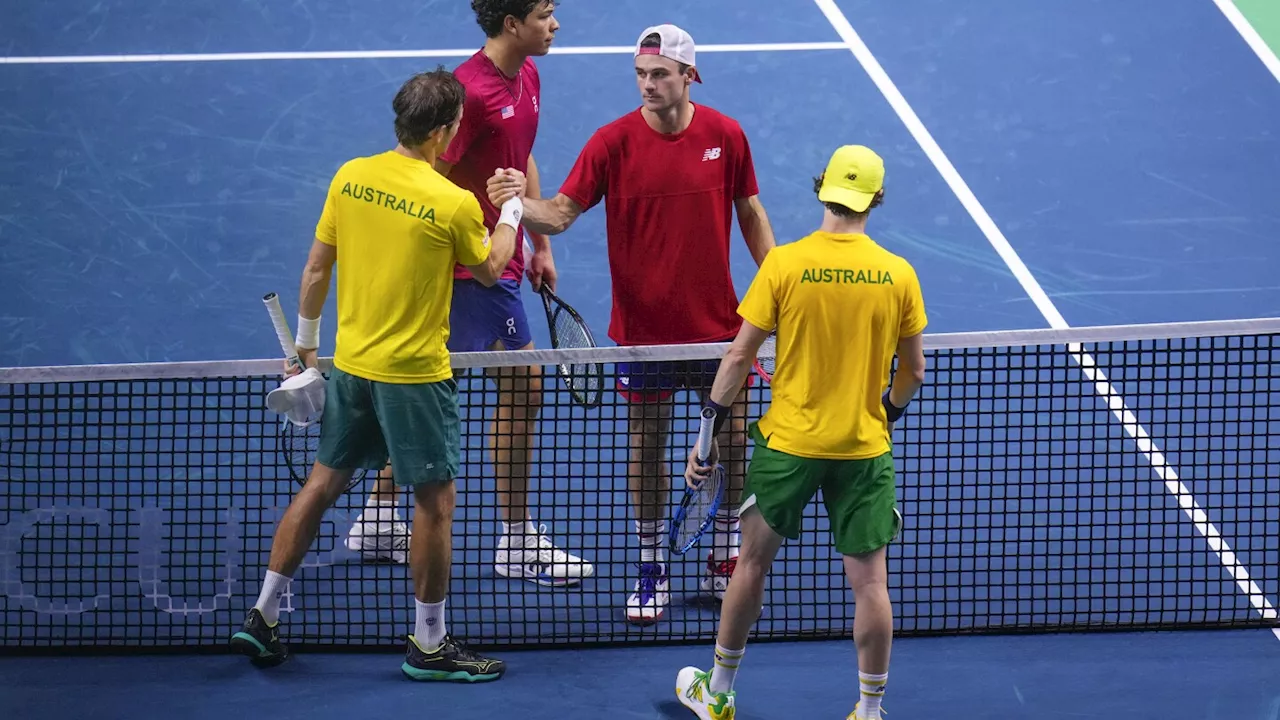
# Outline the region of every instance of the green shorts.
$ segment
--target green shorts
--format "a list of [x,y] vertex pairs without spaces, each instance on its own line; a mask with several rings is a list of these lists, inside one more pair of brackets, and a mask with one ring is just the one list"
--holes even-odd
[[458,475],[460,450],[460,423],[456,382],[451,379],[433,383],[397,384],[372,381],[346,373],[335,367],[329,377],[317,460],[334,469],[382,470],[390,458],[396,485],[411,486],[429,483],[447,483]]
[[742,513],[754,505],[773,531],[789,539],[798,539],[804,511],[817,491],[821,487],[836,548],[842,555],[860,555],[879,549],[893,540],[899,528],[895,507],[895,473],[891,451],[870,459],[850,460],[805,458],[769,448],[755,422],[751,424],[750,433],[755,446],[744,486]]

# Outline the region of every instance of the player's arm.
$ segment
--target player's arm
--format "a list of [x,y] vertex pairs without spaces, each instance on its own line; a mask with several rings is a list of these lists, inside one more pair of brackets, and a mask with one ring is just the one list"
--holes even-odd
[[900,338],[896,350],[898,358],[898,367],[888,394],[888,402],[897,408],[905,408],[913,399],[924,383],[926,364],[923,348],[923,333],[908,337]]
[[[761,346],[769,336],[770,331],[757,327],[749,321],[744,321],[738,334],[730,345],[721,362],[709,396],[710,403],[726,409],[723,417],[728,418],[727,408],[733,404],[734,400],[743,387]],[[715,431],[719,434],[719,426]],[[718,422],[724,422],[718,417]]]
[[517,170],[507,169],[491,177],[487,186],[491,202],[498,205],[514,197],[524,196],[524,211],[522,223],[527,230],[545,235],[555,235],[565,232],[583,212],[583,208],[562,192],[550,199],[540,199],[527,196],[527,177]]
[[715,410],[712,447],[707,465],[702,465],[698,462],[696,445],[691,449],[686,467],[685,478],[688,485],[695,487],[710,477],[719,454],[718,438],[724,424],[730,416],[730,407],[742,389],[760,348],[771,332],[756,326],[750,321],[744,321],[737,335],[721,360],[712,388],[706,399],[706,406]]
[[303,269],[300,288],[297,332],[295,342],[301,360],[306,368],[316,367],[316,354],[319,344],[319,324],[337,257],[337,247],[316,238],[313,243]]
[[758,267],[762,265],[765,257],[775,246],[775,237],[765,209],[757,194],[734,201],[740,227],[745,241]]
[[903,299],[903,311],[898,330],[899,338],[896,349],[899,364],[891,386],[881,399],[891,426],[900,418],[925,381],[926,363],[923,351],[923,331],[928,323],[918,277],[912,271],[904,277],[906,290]]
[[[528,171],[526,181],[525,201],[527,205],[530,200],[541,200],[540,175],[534,156],[530,154],[528,161]],[[535,252],[550,252],[551,247],[549,238],[544,233],[531,229],[528,224],[527,210],[524,222],[529,233]]]
[[746,243],[758,267],[763,266],[764,259],[775,246],[775,237],[766,212],[759,198],[759,189],[749,140],[741,128],[737,126],[737,133],[726,139],[735,162],[733,168],[733,197],[740,228]]
[[518,198],[512,198],[501,206],[501,215],[491,237],[485,228],[479,204],[475,197],[468,193],[453,220],[452,229],[458,262],[469,270],[476,280],[487,287],[497,284],[514,253],[516,246],[516,230],[519,226],[522,212],[522,201]]

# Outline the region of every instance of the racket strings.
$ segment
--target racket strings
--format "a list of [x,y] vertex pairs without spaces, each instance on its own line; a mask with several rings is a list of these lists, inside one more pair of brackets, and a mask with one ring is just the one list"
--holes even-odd
[[[603,367],[598,364],[581,363],[577,364],[561,365],[562,372],[571,390],[583,404],[594,405],[603,387]],[[557,307],[552,314],[551,322],[557,348],[566,349],[582,349],[595,347],[594,340],[582,323],[562,307]]]

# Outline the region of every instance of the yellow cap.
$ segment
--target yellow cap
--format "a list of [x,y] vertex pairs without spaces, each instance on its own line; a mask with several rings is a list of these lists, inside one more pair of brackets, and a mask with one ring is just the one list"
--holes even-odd
[[869,148],[860,146],[842,146],[832,155],[825,172],[819,194],[819,201],[838,204],[857,212],[867,211],[875,195],[883,188],[884,166],[882,158]]

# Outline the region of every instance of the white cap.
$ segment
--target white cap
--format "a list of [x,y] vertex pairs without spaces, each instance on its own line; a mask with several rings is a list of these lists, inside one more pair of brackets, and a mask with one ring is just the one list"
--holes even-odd
[[[636,56],[645,54],[662,56],[682,64],[690,66],[693,79],[698,82],[702,82],[696,67],[695,46],[693,39],[686,31],[674,25],[667,24],[646,28],[637,40],[636,51]],[[642,48],[641,45],[645,38],[656,33],[660,38],[660,48]]]

